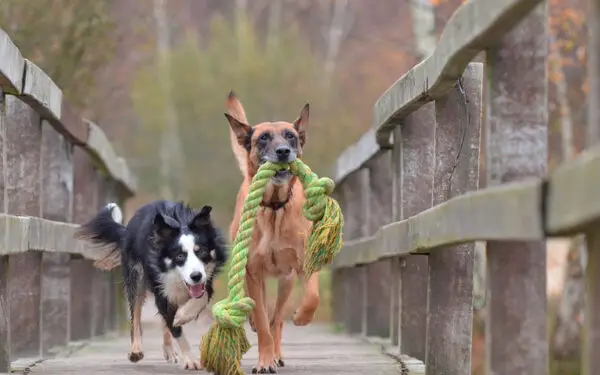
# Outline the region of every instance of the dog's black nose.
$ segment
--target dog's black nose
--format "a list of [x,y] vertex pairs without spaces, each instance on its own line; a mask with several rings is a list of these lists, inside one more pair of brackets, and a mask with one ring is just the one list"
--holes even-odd
[[190,279],[194,282],[196,283],[201,281],[203,276],[201,272],[192,272],[194,273],[190,274]]
[[285,160],[290,155],[291,151],[290,147],[289,146],[281,145],[283,146],[278,146],[275,151],[277,156],[280,160]]

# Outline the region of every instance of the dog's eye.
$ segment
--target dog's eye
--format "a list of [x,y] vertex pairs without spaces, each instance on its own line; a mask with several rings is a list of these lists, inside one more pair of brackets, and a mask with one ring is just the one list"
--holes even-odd
[[186,255],[182,253],[180,253],[176,256],[175,260],[179,262],[181,262],[185,261],[186,257]]
[[259,140],[264,141],[266,141],[270,139],[270,134],[268,133],[264,133],[260,135]]
[[289,132],[285,132],[284,136],[285,138],[290,140],[295,138],[295,135],[293,133]]

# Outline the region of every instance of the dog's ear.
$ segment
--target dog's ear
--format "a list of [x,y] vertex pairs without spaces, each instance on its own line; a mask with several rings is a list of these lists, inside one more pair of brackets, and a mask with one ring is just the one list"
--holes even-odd
[[250,125],[240,121],[227,113],[224,113],[225,116],[229,122],[231,128],[237,139],[239,145],[246,147],[248,143],[248,138],[250,137],[252,129]]
[[300,142],[301,146],[304,146],[307,136],[307,130],[309,123],[309,105],[310,104],[306,103],[303,108],[298,119],[293,122],[294,126],[299,135]]
[[179,223],[174,219],[162,213],[157,213],[154,219],[154,228],[156,232],[160,237],[165,238],[169,238],[175,236],[178,231],[179,231],[180,227]]
[[207,225],[210,224],[211,215],[212,207],[207,205],[206,205],[201,208],[201,209],[198,214],[194,217],[188,225],[188,226],[191,230],[195,230]]

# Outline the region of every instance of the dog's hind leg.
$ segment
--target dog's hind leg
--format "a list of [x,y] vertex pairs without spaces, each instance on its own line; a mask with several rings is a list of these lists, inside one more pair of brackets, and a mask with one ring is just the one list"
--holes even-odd
[[140,361],[144,356],[142,348],[142,336],[141,315],[142,309],[145,299],[145,285],[143,281],[143,275],[140,267],[137,265],[131,267],[127,264],[123,264],[123,273],[130,313],[130,323],[131,349],[128,356],[129,360],[134,363]]
[[300,305],[294,314],[292,320],[295,325],[302,326],[309,324],[313,319],[316,311],[319,305],[319,276],[317,272],[315,272],[307,280],[304,276],[302,278],[304,285],[303,297]]
[[280,368],[284,366],[283,356],[281,350],[281,344],[283,323],[285,311],[285,307],[293,289],[294,279],[292,275],[280,277],[278,281],[278,290],[275,308],[273,314],[270,324],[270,328],[274,343],[275,361]]
[[174,318],[178,307],[170,303],[162,296],[157,296],[155,300],[157,308],[161,314],[168,329],[177,342],[181,353],[181,360],[184,369],[193,371],[202,369],[200,358],[193,360],[193,356],[191,352],[191,347],[184,334],[182,328],[173,326]]

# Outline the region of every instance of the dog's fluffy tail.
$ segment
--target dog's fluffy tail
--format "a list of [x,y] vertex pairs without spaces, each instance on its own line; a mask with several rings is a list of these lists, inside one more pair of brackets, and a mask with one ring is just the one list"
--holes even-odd
[[110,270],[121,264],[121,246],[126,229],[122,223],[123,219],[122,211],[116,203],[109,203],[99,211],[97,215],[88,222],[80,227],[75,234],[76,238],[87,240],[101,248],[105,252],[103,256],[94,262],[94,266],[103,270]]
[[[231,145],[234,155],[238,163],[238,165],[244,177],[246,177],[248,173],[247,168],[247,162],[248,154],[246,150],[239,144],[236,136],[230,127],[229,129]],[[241,103],[238,99],[234,91],[230,91],[228,96],[226,105],[228,114],[232,116],[241,122],[248,124],[248,122],[245,111]]]

